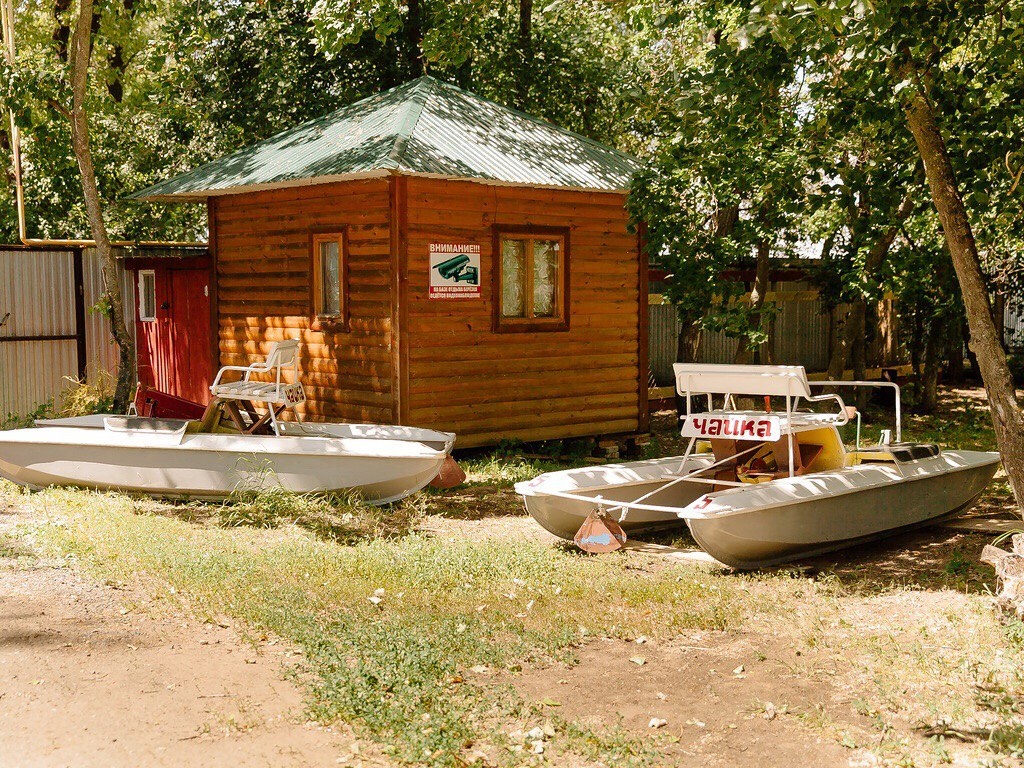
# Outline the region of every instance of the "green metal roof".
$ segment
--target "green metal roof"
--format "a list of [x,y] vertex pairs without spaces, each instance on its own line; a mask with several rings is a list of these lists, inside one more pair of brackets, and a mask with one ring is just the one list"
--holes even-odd
[[260,189],[287,187],[390,174],[405,174],[481,180],[506,184],[598,190],[625,190],[639,163],[635,158],[547,122],[500,105],[426,75],[283,132],[257,144],[135,193],[132,198],[152,200],[187,200]]

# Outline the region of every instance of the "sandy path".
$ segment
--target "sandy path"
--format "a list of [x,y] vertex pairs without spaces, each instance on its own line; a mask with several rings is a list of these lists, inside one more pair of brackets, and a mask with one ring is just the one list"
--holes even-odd
[[[129,610],[145,598],[88,581],[70,570],[40,561],[0,557],[0,767],[20,766],[271,766],[380,765],[359,750],[348,732],[305,722],[301,691],[283,676],[287,664],[295,658],[281,645],[262,643],[256,648],[242,641],[232,629],[208,625],[179,616],[162,617],[145,610]],[[7,517],[0,511],[0,532]]]

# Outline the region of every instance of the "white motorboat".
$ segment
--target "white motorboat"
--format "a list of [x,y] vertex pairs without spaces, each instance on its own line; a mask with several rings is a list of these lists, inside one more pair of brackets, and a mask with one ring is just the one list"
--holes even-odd
[[[265,363],[238,370],[245,371],[242,381],[223,384],[221,371],[212,389],[214,398],[202,420],[166,419],[141,416],[100,415],[37,421],[37,427],[0,432],[0,474],[19,484],[34,487],[66,485],[176,497],[226,497],[237,490],[278,486],[297,493],[356,491],[369,503],[381,504],[396,501],[427,486],[438,475],[455,442],[454,434],[421,428],[367,424],[304,423],[277,419],[285,408],[304,401],[301,383],[281,383],[281,367],[294,366],[295,342],[279,344]],[[277,375],[274,381],[249,380],[250,373]],[[264,416],[257,415],[253,402],[267,405]]]
[[[903,443],[898,385],[885,382],[813,382],[821,386],[887,386],[895,389],[896,405],[895,442],[887,429],[879,443],[861,447],[859,413],[856,448],[846,449],[838,430],[854,416],[838,395],[813,395],[803,367],[675,364],[676,385],[688,406],[681,433],[690,439],[684,456],[552,472],[515,485],[530,514],[544,527],[561,538],[572,539],[588,517],[597,514],[619,523],[627,533],[686,523],[698,544],[719,561],[736,568],[757,568],[854,545],[957,514],[971,505],[981,494],[999,466],[999,453],[940,449],[933,444]],[[736,408],[737,397],[757,395],[783,400],[784,408],[776,412]],[[707,411],[698,414],[690,409],[695,395],[706,395]],[[801,401],[808,406],[835,405],[826,413],[801,409]],[[721,395],[720,408],[714,408],[714,395]]]

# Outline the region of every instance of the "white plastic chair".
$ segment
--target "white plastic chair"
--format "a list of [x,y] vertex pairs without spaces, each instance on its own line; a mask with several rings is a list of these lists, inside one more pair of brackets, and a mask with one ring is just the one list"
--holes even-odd
[[[247,366],[225,366],[221,368],[210,388],[212,395],[223,400],[237,400],[263,404],[267,406],[275,434],[280,434],[277,415],[285,407],[294,407],[306,401],[304,390],[298,379],[298,359],[299,341],[294,338],[274,343],[265,361]],[[242,374],[241,379],[231,382],[223,382],[224,373],[237,372]],[[273,374],[273,381],[253,381],[250,377],[254,374],[260,375]],[[286,380],[285,374],[290,371],[291,384]]]

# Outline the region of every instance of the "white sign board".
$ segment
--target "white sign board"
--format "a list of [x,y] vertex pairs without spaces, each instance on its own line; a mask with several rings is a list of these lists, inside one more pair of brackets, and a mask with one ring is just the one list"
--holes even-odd
[[681,431],[681,437],[732,439],[773,442],[781,439],[781,420],[777,416],[769,414],[754,416],[747,414],[693,414],[685,418]]
[[439,243],[430,243],[429,248],[429,299],[461,299],[482,297],[481,248],[479,244]]

